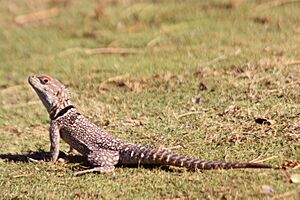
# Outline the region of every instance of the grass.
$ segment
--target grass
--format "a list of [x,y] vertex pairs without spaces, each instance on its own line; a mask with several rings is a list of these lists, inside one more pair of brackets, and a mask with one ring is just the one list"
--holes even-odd
[[[300,173],[299,169],[277,170],[214,170],[195,173],[177,169],[166,171],[161,169],[131,168],[119,168],[112,174],[90,174],[74,178],[74,172],[82,169],[78,163],[61,163],[54,165],[43,162],[23,162],[16,159],[17,155],[24,158],[27,152],[48,151],[49,145],[48,133],[49,121],[46,111],[27,83],[27,76],[34,73],[45,73],[56,77],[69,87],[73,95],[73,102],[83,112],[106,130],[121,138],[139,143],[165,147],[182,146],[174,151],[204,159],[248,161],[258,157],[267,158],[273,156],[278,157],[265,162],[280,165],[286,161],[300,161],[299,119],[300,87],[299,64],[291,65],[287,64],[300,58],[299,3],[261,9],[256,8],[264,1],[200,1],[150,0],[140,1],[128,0],[105,1],[99,6],[98,1],[31,1],[3,0],[0,5],[0,152],[0,199],[176,199],[299,199],[300,184],[290,183],[290,175]],[[59,8],[61,12],[58,16],[40,24],[18,26],[13,22],[16,16],[54,7]],[[88,55],[71,49],[78,48],[118,47],[137,48],[142,53],[127,55]],[[255,123],[258,116],[272,121],[271,125]],[[272,187],[274,192],[266,194],[261,191],[264,184]],[[179,118],[177,116],[194,111],[198,113]],[[200,103],[196,104],[191,100],[196,96],[200,97]],[[101,11],[97,19],[95,12],[97,5]],[[61,150],[65,151],[68,147],[62,142]],[[10,154],[15,155],[13,160],[5,159]]]

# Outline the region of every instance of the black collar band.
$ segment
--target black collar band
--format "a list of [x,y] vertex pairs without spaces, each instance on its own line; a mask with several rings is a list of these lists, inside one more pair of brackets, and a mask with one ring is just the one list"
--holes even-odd
[[62,116],[70,110],[70,109],[75,108],[73,105],[70,105],[64,108],[55,115],[56,114],[52,115],[54,114],[50,114],[50,119],[53,120],[57,119],[57,118]]

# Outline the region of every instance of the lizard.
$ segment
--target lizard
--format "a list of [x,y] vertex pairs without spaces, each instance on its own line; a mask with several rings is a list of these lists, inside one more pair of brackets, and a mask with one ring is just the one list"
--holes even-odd
[[237,162],[216,161],[202,160],[195,158],[178,154],[166,148],[157,148],[145,145],[137,144],[126,141],[116,137],[107,132],[98,126],[82,114],[79,111],[71,102],[71,96],[68,88],[59,81],[45,74],[33,75],[29,76],[28,81],[37,94],[43,104],[47,110],[50,118],[50,128],[49,132],[50,138],[50,155],[52,163],[56,163],[59,155],[59,145],[61,139],[69,145],[71,150],[76,150],[85,157],[91,166],[89,169],[83,170],[75,173],[75,175],[80,175],[92,172],[104,173],[113,172],[116,165],[154,165],[169,166],[184,167],[192,171],[197,171],[207,169],[221,169],[244,168],[272,168],[273,165],[248,162],[241,163]]

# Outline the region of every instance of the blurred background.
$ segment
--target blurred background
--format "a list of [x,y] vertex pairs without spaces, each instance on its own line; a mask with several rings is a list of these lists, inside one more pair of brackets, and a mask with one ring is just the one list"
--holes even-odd
[[[299,4],[281,0],[270,1],[254,0],[214,0],[210,1],[192,0],[104,0],[100,1],[58,0],[2,0],[0,7],[1,44],[0,48],[1,54],[1,74],[0,87],[18,81],[20,75],[26,76],[31,73],[41,72],[54,74],[59,77],[65,74],[71,74],[85,79],[87,74],[103,79],[115,74],[132,73],[136,75],[158,73],[162,71],[173,71],[180,72],[188,70],[194,70],[216,58],[233,54],[237,51],[241,53],[237,57],[233,56],[237,64],[251,62],[257,62],[261,59],[275,57],[287,61],[295,59],[299,56]],[[118,49],[113,53],[111,49],[97,51],[98,48],[130,48],[124,50]],[[228,59],[224,59],[226,64]]]

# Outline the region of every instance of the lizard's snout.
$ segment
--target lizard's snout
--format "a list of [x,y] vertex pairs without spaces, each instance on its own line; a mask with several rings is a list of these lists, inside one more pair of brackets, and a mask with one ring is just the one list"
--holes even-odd
[[36,79],[36,76],[34,75],[30,75],[28,78],[28,83],[29,81],[30,85],[34,85],[33,84]]
[[30,84],[33,77],[32,75],[28,77],[28,81]]

